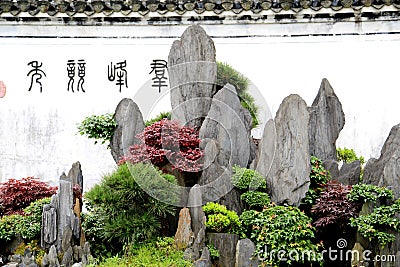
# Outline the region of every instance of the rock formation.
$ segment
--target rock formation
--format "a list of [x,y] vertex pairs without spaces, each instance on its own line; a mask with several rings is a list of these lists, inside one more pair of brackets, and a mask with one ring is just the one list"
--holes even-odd
[[183,125],[188,125],[192,127],[199,128],[203,119],[207,114],[211,104],[211,99],[216,90],[215,84],[217,75],[216,53],[213,41],[207,34],[202,27],[195,25],[187,28],[179,40],[174,41],[170,50],[168,61],[168,68],[170,81],[172,113],[172,119],[177,120]]
[[114,118],[117,124],[117,126],[114,131],[112,138],[110,141],[111,153],[115,161],[118,162],[122,156],[124,156],[127,152],[129,147],[133,145],[142,142],[136,138],[137,134],[142,132],[144,128],[144,123],[141,111],[137,105],[133,100],[127,98],[123,98],[120,102],[117,107],[115,113]]
[[321,159],[324,163],[325,168],[331,172],[332,177],[336,179],[338,172],[336,160],[337,160],[336,151],[336,141],[340,132],[343,128],[345,123],[345,117],[341,103],[327,79],[323,79],[318,93],[312,104],[312,106],[308,108],[310,116],[309,125],[309,154]]
[[[299,95],[290,95],[284,99],[276,114],[275,121],[276,137],[273,141],[274,132],[274,128],[271,122],[264,129],[264,137],[261,141],[260,145],[260,149],[268,149],[271,151],[260,151],[261,155],[255,168],[267,177],[267,186],[270,191],[272,201],[279,204],[286,203],[290,205],[298,206],[308,190],[309,184],[310,165],[309,161],[310,157],[309,152],[308,129],[309,115],[305,101]],[[274,155],[272,164],[270,164],[272,154]],[[275,141],[275,144],[271,143]]]

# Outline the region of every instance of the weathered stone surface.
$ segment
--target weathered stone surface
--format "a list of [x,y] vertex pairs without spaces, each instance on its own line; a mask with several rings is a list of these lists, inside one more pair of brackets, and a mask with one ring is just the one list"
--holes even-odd
[[79,263],[75,263],[71,266],[74,267],[82,267],[83,265],[80,261]]
[[177,231],[174,238],[175,242],[175,246],[180,250],[183,250],[189,247],[193,242],[194,237],[191,226],[191,218],[190,213],[188,208],[182,208],[179,214],[179,218]]
[[62,262],[61,264],[66,267],[71,267],[73,263],[73,250],[71,246],[65,251],[65,252],[63,256]]
[[205,246],[202,250],[201,258],[194,262],[193,266],[196,267],[212,267],[212,265],[211,256],[208,248],[206,247]]
[[64,230],[63,235],[61,241],[61,249],[64,253],[65,252],[71,247],[72,241],[72,237],[73,233],[71,228],[68,226],[66,226]]
[[359,181],[361,170],[361,164],[359,160],[349,163],[344,162],[340,170],[338,179],[337,180],[341,183],[347,185],[353,185],[358,183]]
[[78,161],[74,163],[73,164],[71,168],[68,173],[68,180],[72,182],[73,185],[77,184],[78,185],[79,185],[81,193],[83,192],[83,175],[80,162]]
[[239,237],[239,236],[234,234],[216,233],[209,233],[208,235],[208,239],[211,245],[212,244],[219,252],[220,256],[217,261],[217,266],[226,267],[230,267],[235,266],[236,256],[236,248]]
[[228,84],[215,94],[212,100],[210,110],[200,129],[199,136],[202,141],[201,147],[205,149],[205,153],[204,160],[207,164],[199,181],[199,185],[207,185],[203,192],[204,202],[214,201],[220,198],[220,203],[237,212],[241,213],[243,206],[236,190],[232,190],[233,186],[231,183],[230,178],[232,172],[231,168],[235,164],[243,167],[247,167],[253,159],[251,153],[251,147],[255,145],[253,144],[250,131],[252,122],[247,110],[242,107],[235,89],[232,85]]
[[323,165],[326,170],[328,170],[332,178],[332,179],[336,179],[340,176],[339,165],[338,161],[333,159],[328,159],[324,161],[323,160]]
[[48,264],[49,267],[58,267],[60,266],[57,255],[57,250],[54,244],[50,248],[49,252],[47,256]]
[[343,128],[345,123],[345,116],[340,102],[333,89],[327,79],[323,79],[318,93],[312,104],[312,106],[308,108],[310,116],[309,125],[309,153],[319,158],[323,161],[330,159],[337,160],[336,151],[336,146],[335,144],[340,132]]
[[351,266],[361,266],[363,261],[362,254],[363,256],[364,249],[360,243],[355,243],[354,248],[353,246],[352,251]]
[[276,133],[275,124],[273,120],[268,120],[264,128],[263,135],[258,147],[258,152],[255,161],[255,169],[266,177],[271,169],[274,158],[276,147],[277,142],[276,141]]
[[197,184],[190,189],[188,198],[187,207],[189,207],[189,209],[191,220],[191,225],[193,232],[194,236],[198,236],[197,235],[200,230],[201,229],[205,228],[205,214],[202,208],[202,196],[201,187]]
[[[267,164],[258,162],[258,165],[263,164],[268,167],[257,168],[263,175],[267,175],[267,185],[271,193],[271,200],[277,204],[285,203],[292,205],[298,206],[308,190],[309,186],[310,160],[308,137],[308,128],[309,116],[305,102],[299,95],[290,95],[284,99],[278,110],[275,118],[276,138],[274,158],[269,173],[264,172],[268,170],[269,160],[271,159],[265,156]],[[264,146],[270,150],[273,146],[269,140]],[[269,125],[266,131],[272,131],[273,127]],[[263,154],[269,152],[259,152]],[[263,143],[260,147],[264,147]]]
[[192,247],[193,249],[193,257],[191,257],[195,260],[199,259],[201,250],[204,248],[206,241],[205,227],[199,230],[198,234],[197,234]]
[[140,140],[136,138],[137,134],[143,131],[144,127],[144,123],[142,114],[139,108],[136,103],[132,100],[127,98],[123,98],[119,103],[116,108],[114,118],[117,124],[117,126],[114,131],[112,138],[110,141],[111,153],[115,161],[118,162],[122,156],[126,154],[130,146],[140,143]]
[[84,266],[89,265],[92,261],[93,258],[92,257],[91,253],[90,246],[89,242],[85,242],[84,246],[83,247],[82,264]]
[[56,209],[53,205],[49,204],[50,205],[44,205],[42,214],[42,218],[41,239],[41,244],[43,248],[47,248],[49,247],[56,241],[57,237],[57,216]]
[[22,256],[18,254],[13,254],[15,255],[10,255],[8,258],[9,261],[12,262],[18,263],[18,264],[22,262],[23,258]]
[[79,262],[82,258],[83,253],[83,249],[79,246],[75,245],[73,248],[73,254],[74,262]]
[[393,126],[388,137],[383,145],[379,159],[369,159],[364,169],[363,179],[363,183],[369,184],[373,184],[379,186],[383,186],[387,187],[393,191],[395,199],[400,198],[400,124]]
[[247,239],[242,239],[238,241],[236,248],[236,256],[235,267],[257,267],[261,263],[256,256],[253,255],[255,250],[255,246],[253,242],[250,239],[246,238]]
[[172,118],[179,121],[182,125],[186,124],[193,127],[200,127],[203,119],[209,111],[212,97],[216,91],[215,85],[217,74],[216,53],[213,41],[207,34],[201,26],[194,25],[187,28],[179,40],[174,41],[170,50],[168,61],[168,69],[171,92]]

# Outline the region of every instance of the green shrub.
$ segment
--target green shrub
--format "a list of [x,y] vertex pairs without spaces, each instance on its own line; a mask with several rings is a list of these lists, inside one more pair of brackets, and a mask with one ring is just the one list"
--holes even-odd
[[254,190],[258,189],[257,190],[261,191],[266,189],[266,180],[261,174],[254,170],[238,167],[240,166],[234,165],[233,167],[232,184],[237,188],[242,191]]
[[[244,211],[240,217],[244,230],[247,235],[256,245],[256,252],[266,265],[280,266],[280,260],[277,252],[281,250],[286,252],[287,264],[291,265],[295,263],[315,262],[322,263],[322,256],[319,250],[319,245],[315,245],[313,242],[315,235],[315,230],[311,223],[311,219],[297,208],[290,206],[279,206],[271,204],[260,212],[253,210]],[[297,252],[290,257],[288,255],[292,251]],[[302,257],[303,253],[305,253],[305,257]]]
[[183,252],[175,249],[174,245],[174,239],[170,237],[164,238],[158,238],[157,240],[135,245],[131,250],[129,256],[121,257],[116,256],[107,258],[102,261],[88,266],[93,267],[98,266],[107,267],[114,267],[118,266],[123,267],[189,267],[193,265],[192,261],[183,260]]
[[262,208],[270,203],[270,198],[268,194],[263,192],[251,191],[247,191],[249,192],[246,192],[241,195],[241,199],[246,203],[248,204],[250,208]]
[[375,242],[379,243],[382,247],[391,242],[395,240],[395,235],[387,232],[392,231],[400,232],[400,221],[397,217],[397,215],[400,211],[400,200],[397,200],[393,205],[376,207],[371,214],[361,215],[357,218],[350,218],[350,225],[353,227],[357,227],[359,233],[366,238],[371,242]]
[[160,121],[165,118],[169,120],[171,120],[171,111],[166,111],[168,112],[162,112],[152,119],[145,121],[145,125],[146,127],[151,125],[156,122]]
[[206,215],[206,229],[211,232],[222,233],[226,233],[239,234],[241,225],[238,215],[233,211],[228,210],[225,206],[217,203],[210,202],[203,206],[203,209]]
[[3,216],[0,220],[0,240],[9,241],[13,239],[18,236],[20,236],[25,240],[32,240],[40,236],[43,206],[50,203],[51,199],[49,198],[42,198],[44,199],[37,200],[33,202],[27,207],[24,210],[24,215],[16,214]]
[[324,185],[330,180],[330,176],[329,172],[325,169],[321,160],[315,156],[311,156],[310,159],[311,170],[310,175],[310,185],[305,197],[302,201],[301,206],[306,212],[309,212],[312,206],[316,201],[324,189]]
[[386,188],[368,184],[355,184],[357,185],[353,185],[351,190],[348,196],[347,196],[350,201],[363,203],[368,202],[375,202],[379,199],[385,199],[389,200],[393,199],[394,196],[392,191]]
[[238,95],[242,106],[248,110],[252,116],[253,122],[252,126],[256,127],[259,123],[258,119],[257,119],[259,107],[255,104],[255,100],[253,96],[252,96],[247,92],[248,88],[250,82],[249,79],[237,71],[227,63],[217,62],[217,76],[216,85],[223,86],[228,83],[232,84],[236,89]]
[[[174,214],[175,208],[152,197],[142,189],[164,189],[159,191],[165,195],[159,195],[164,199],[171,194],[172,198],[176,196],[168,187],[169,183],[163,177],[173,181],[176,185],[176,181],[172,175],[164,176],[160,171],[150,164],[144,164],[140,163],[130,166],[126,164],[120,165],[117,170],[110,174],[103,177],[101,183],[96,185],[84,195],[91,209],[90,215],[85,215],[84,230],[92,240],[100,240],[110,249],[116,251],[121,250],[124,245],[140,242],[144,241],[159,235],[162,226],[161,223],[168,214]],[[137,181],[140,181],[140,186]]]
[[105,114],[88,116],[77,126],[79,134],[84,135],[91,139],[96,139],[95,144],[100,140],[102,144],[111,140],[112,136],[117,124],[113,118],[114,114],[110,113]]
[[362,166],[365,162],[365,160],[363,156],[358,157],[353,149],[350,149],[345,147],[343,148],[337,148],[337,156],[339,161],[342,161],[348,163],[355,162],[353,161],[359,160]]
[[219,250],[212,244],[207,244],[207,247],[210,253],[211,259],[213,260],[217,260],[220,256]]

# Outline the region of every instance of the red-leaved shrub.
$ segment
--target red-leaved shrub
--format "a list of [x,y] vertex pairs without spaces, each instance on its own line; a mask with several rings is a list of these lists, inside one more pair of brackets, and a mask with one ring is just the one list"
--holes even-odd
[[47,183],[39,181],[37,178],[31,177],[27,177],[19,180],[15,179],[10,179],[4,183],[0,183],[0,205],[4,214],[7,215],[15,213],[19,213],[32,202],[36,200],[51,196],[56,193],[58,187],[50,187]]
[[319,231],[326,227],[335,225],[337,227],[343,228],[347,227],[349,222],[350,218],[358,215],[359,206],[355,203],[350,201],[347,196],[350,192],[352,187],[338,183],[337,181],[328,181],[328,183],[324,185],[325,189],[320,195],[315,204],[312,208],[311,211],[315,219],[314,224]]
[[127,162],[133,163],[146,162],[150,162],[156,166],[161,167],[169,162],[171,163],[173,168],[183,172],[197,172],[201,170],[202,165],[200,161],[204,153],[199,149],[200,140],[197,132],[192,128],[183,126],[182,128],[176,121],[172,121],[167,119],[163,119],[145,128],[143,132],[136,136],[144,143],[135,145],[129,148],[129,154],[122,158],[120,164]]

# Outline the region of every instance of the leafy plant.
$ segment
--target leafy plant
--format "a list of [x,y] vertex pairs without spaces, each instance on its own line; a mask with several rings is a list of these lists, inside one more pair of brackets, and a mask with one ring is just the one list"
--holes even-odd
[[352,188],[348,196],[347,196],[350,201],[363,203],[368,202],[375,202],[379,199],[386,199],[391,200],[394,196],[392,191],[386,188],[373,185],[369,184],[357,184],[352,186]]
[[[84,222],[83,224],[85,232],[92,241],[100,240],[111,250],[117,251],[121,250],[123,245],[141,242],[159,235],[161,228],[161,223],[168,214],[174,214],[175,208],[151,197],[143,188],[156,189],[166,189],[158,191],[166,195],[160,197],[175,196],[167,186],[169,184],[165,179],[176,184],[175,178],[171,175],[166,176],[153,166],[149,164],[138,163],[131,166],[124,164],[119,166],[117,170],[110,174],[103,177],[101,183],[96,185],[84,195],[87,201],[91,210],[89,215],[84,215]],[[140,186],[137,181],[140,181]]]
[[241,199],[246,202],[249,206],[251,208],[262,208],[270,203],[270,198],[268,194],[264,192],[251,191],[247,191],[249,192],[246,192],[241,195]]
[[192,261],[183,260],[183,252],[176,249],[173,244],[173,238],[169,237],[164,238],[158,238],[154,240],[136,245],[132,247],[129,256],[121,257],[116,256],[107,258],[96,264],[89,265],[89,267],[101,266],[104,267],[118,267],[116,266],[125,267],[189,267],[193,265]]
[[378,242],[382,247],[391,242],[395,240],[395,235],[387,232],[390,230],[400,232],[400,221],[396,216],[400,211],[400,200],[397,200],[393,205],[376,207],[371,214],[361,215],[357,218],[350,218],[350,225],[357,228],[359,233],[370,241]]
[[162,112],[155,117],[155,118],[145,121],[145,125],[146,127],[151,125],[154,124],[154,123],[162,120],[165,119],[171,120],[171,111],[166,111],[168,112]]
[[305,210],[308,215],[311,208],[315,203],[316,199],[320,196],[321,192],[325,189],[324,185],[330,180],[330,176],[329,172],[325,169],[321,160],[315,156],[311,156],[310,159],[311,170],[310,175],[310,185],[305,197],[302,201],[301,208]]
[[211,232],[222,233],[226,233],[239,234],[241,225],[238,215],[233,211],[227,209],[226,206],[216,203],[210,202],[203,206],[206,217],[206,229]]
[[255,190],[260,190],[262,191],[266,189],[266,181],[264,177],[259,173],[257,171],[245,168],[241,168],[240,166],[236,165],[233,166],[232,184],[237,188],[242,191]]
[[2,207],[2,212],[7,215],[15,213],[22,213],[22,210],[34,201],[47,197],[49,197],[56,193],[57,187],[50,187],[47,183],[39,181],[37,178],[31,177],[27,177],[19,180],[15,179],[10,179],[3,183],[0,183],[0,204]]
[[32,240],[40,236],[43,206],[50,203],[50,198],[43,198],[33,202],[27,207],[23,210],[22,214],[15,214],[3,216],[0,220],[0,240],[9,241],[20,235],[24,240]]
[[218,259],[220,256],[219,250],[216,248],[215,247],[213,244],[207,244],[207,247],[210,253],[211,259],[214,260]]
[[359,160],[361,165],[365,164],[365,160],[363,156],[358,157],[353,149],[350,149],[345,147],[343,148],[337,148],[337,156],[339,161],[344,161],[342,162],[350,163],[354,161]]
[[28,249],[35,255],[35,261],[40,267],[42,264],[42,260],[46,252],[46,251],[39,246],[38,241],[39,240],[33,240],[31,241],[26,243],[24,242],[21,243],[14,252],[14,254],[24,255],[24,254],[27,248]]
[[[291,265],[294,263],[317,262],[321,263],[322,259],[322,255],[319,251],[319,245],[315,245],[313,241],[315,234],[315,229],[311,223],[311,219],[297,208],[290,206],[278,206],[274,204],[270,204],[261,211],[250,210],[244,211],[240,217],[245,233],[256,245],[256,253],[265,264],[275,266],[280,266],[280,259],[278,256],[278,251],[286,251],[287,265]],[[292,254],[291,251],[297,252],[289,257],[289,253]]]
[[216,83],[221,87],[228,83],[232,84],[236,89],[238,95],[242,106],[248,110],[252,116],[253,122],[252,126],[256,127],[259,123],[258,119],[257,119],[259,107],[255,104],[255,100],[253,96],[252,96],[247,92],[248,88],[250,82],[249,79],[240,73],[227,63],[217,62],[217,78]]
[[163,119],[145,128],[144,131],[137,136],[144,143],[135,145],[129,148],[129,155],[127,155],[122,159],[121,163],[128,162],[135,164],[141,162],[151,163],[159,167],[162,167],[169,162],[171,162],[173,169],[176,169],[181,172],[197,172],[201,170],[202,164],[200,163],[203,153],[199,148],[200,140],[197,132],[192,128],[178,125],[178,122],[165,119]]
[[350,201],[347,197],[351,190],[351,186],[344,185],[339,183],[335,181],[330,181],[324,186],[325,190],[321,193],[320,197],[316,200],[316,204],[312,207],[311,211],[315,219],[314,224],[321,231],[325,228],[329,226],[335,225],[336,227],[343,228],[347,227],[350,219],[357,216],[360,206],[356,203]]
[[114,131],[117,125],[116,121],[113,119],[114,114],[110,113],[99,115],[94,115],[86,117],[77,127],[80,135],[85,135],[91,139],[95,139],[95,145],[100,140],[102,144],[111,140]]

